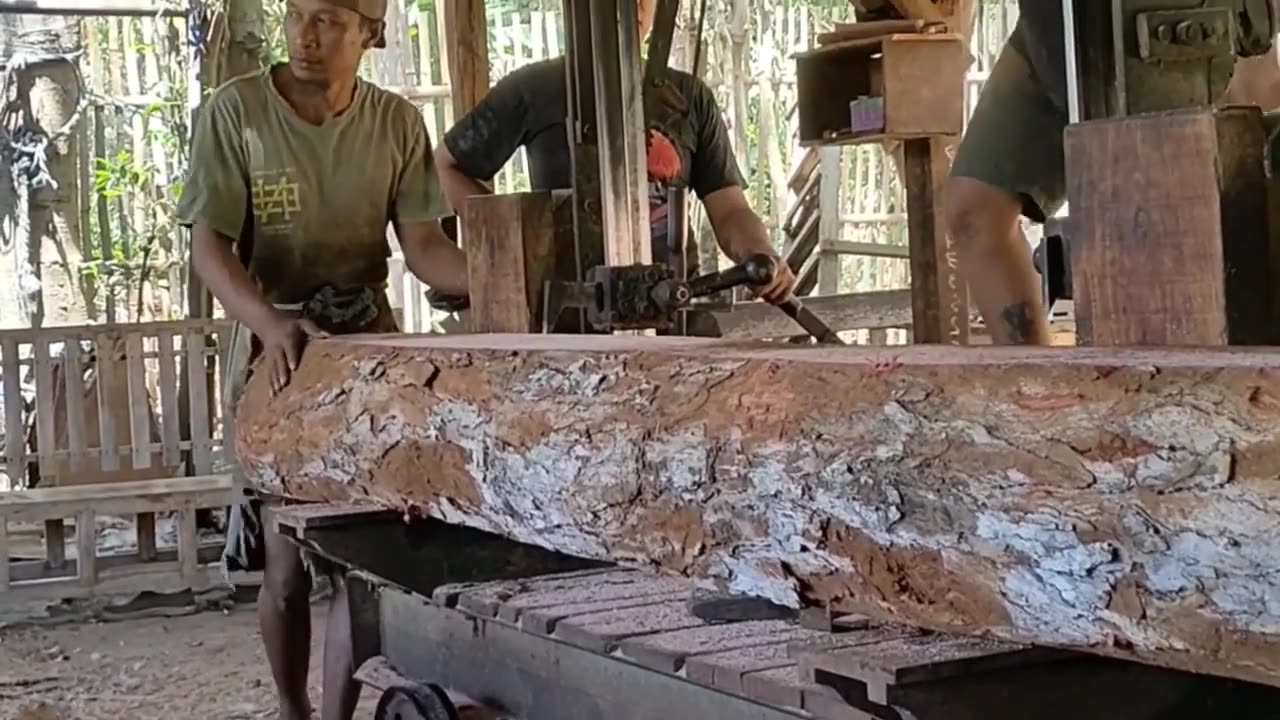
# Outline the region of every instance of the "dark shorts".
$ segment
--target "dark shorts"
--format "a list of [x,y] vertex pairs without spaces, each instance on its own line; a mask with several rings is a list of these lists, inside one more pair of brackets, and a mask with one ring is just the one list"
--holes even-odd
[[1069,117],[1054,101],[1029,61],[1014,43],[1005,45],[983,89],[951,168],[951,176],[971,178],[1011,193],[1021,200],[1024,216],[1040,223],[1055,214],[1066,200],[1063,135]]

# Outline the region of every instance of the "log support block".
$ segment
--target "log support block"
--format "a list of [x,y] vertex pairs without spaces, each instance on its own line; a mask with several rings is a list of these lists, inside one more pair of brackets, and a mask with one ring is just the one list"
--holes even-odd
[[1069,235],[1078,339],[1081,345],[1280,345],[1280,293],[1272,279],[1280,276],[1280,258],[1270,214],[1266,157],[1268,141],[1259,109],[1234,107],[1219,110],[1201,109],[1092,121],[1069,126],[1065,136],[1066,170],[1072,221]]
[[[236,425],[238,457],[250,482],[261,489],[305,499],[374,502],[583,558],[662,570],[795,607],[820,607],[923,628],[1095,652],[1280,686],[1280,419],[1280,351],[1267,349],[963,348],[928,346],[881,349],[748,345],[692,338],[473,335],[448,337],[383,336],[322,339],[310,344],[291,384],[273,399],[263,388],[246,393]],[[637,634],[683,630],[688,617],[683,600],[559,619],[553,631],[597,648]]]

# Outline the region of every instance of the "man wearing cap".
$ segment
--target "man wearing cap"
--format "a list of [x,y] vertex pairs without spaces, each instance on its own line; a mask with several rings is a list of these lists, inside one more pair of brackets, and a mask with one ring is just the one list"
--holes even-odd
[[[241,328],[226,382],[236,396],[252,361],[253,371],[267,373],[273,394],[287,384],[308,339],[328,333],[397,332],[384,289],[388,276],[386,226],[393,226],[410,271],[433,289],[453,295],[466,296],[466,258],[443,233],[438,219],[448,211],[433,164],[431,143],[418,110],[407,101],[357,78],[357,68],[366,49],[381,47],[386,0],[287,0],[285,22],[289,62],[228,82],[209,99],[194,134],[190,172],[179,203],[178,219],[192,230],[193,268]],[[312,716],[307,684],[311,637],[308,564],[293,544],[264,526],[259,508],[290,501],[258,493],[245,505],[240,491],[237,498],[225,559],[229,568],[265,571],[258,608],[266,652],[279,695],[281,720],[307,720]],[[334,585],[325,645],[322,720],[350,720],[357,701],[344,580],[334,569],[312,558],[311,569],[328,571]]]
[[[721,249],[738,263],[759,252],[777,257],[766,227],[748,203],[744,190],[746,183],[740,173],[718,105],[709,87],[692,75],[670,69],[664,91],[667,118],[650,119],[649,147],[650,213],[654,262],[667,261],[667,186],[692,187],[704,205]],[[446,194],[456,209],[468,196],[488,194],[492,191],[485,185],[522,145],[527,149],[533,190],[571,189],[573,174],[566,121],[567,101],[565,57],[560,57],[522,67],[498,81],[475,108],[453,126],[435,155]],[[778,262],[779,271],[770,285],[756,290],[764,300],[783,301],[791,292],[796,280],[785,262]],[[641,38],[647,35],[653,24],[656,0],[636,0]],[[690,273],[696,272],[697,254],[691,251],[686,260]]]

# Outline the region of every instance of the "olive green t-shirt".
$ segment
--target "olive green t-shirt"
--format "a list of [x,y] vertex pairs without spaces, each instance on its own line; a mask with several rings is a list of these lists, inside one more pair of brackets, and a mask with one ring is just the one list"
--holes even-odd
[[237,241],[242,259],[248,246],[248,269],[270,303],[303,303],[326,285],[341,291],[384,284],[387,279],[390,250],[386,235],[389,222],[412,223],[434,220],[449,214],[432,158],[431,143],[419,112],[408,100],[359,80],[351,107],[319,126],[304,121],[277,91],[269,69],[230,81],[216,91],[203,109],[194,134],[190,170],[177,207],[178,222],[188,226],[204,221],[220,234]]

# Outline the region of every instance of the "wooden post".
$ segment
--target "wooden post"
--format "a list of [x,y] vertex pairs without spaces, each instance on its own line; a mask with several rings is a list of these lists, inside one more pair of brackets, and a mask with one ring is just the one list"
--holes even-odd
[[831,249],[832,244],[840,240],[841,221],[840,190],[842,183],[842,147],[825,147],[820,150],[820,171],[818,247],[818,294],[824,296],[836,295],[840,290],[842,256]]
[[1259,109],[1237,107],[1222,110],[1204,109],[1094,121],[1071,126],[1065,135],[1068,190],[1072,210],[1070,240],[1078,340],[1082,345],[1167,345],[1280,344],[1280,324],[1273,279],[1280,275],[1268,207],[1268,179],[1265,167],[1266,135]]
[[913,324],[916,342],[966,345],[969,341],[969,308],[967,287],[959,272],[958,257],[945,228],[941,194],[949,169],[948,145],[955,143],[953,138],[936,137],[907,140],[903,146],[906,197],[913,299]]
[[440,40],[448,50],[448,65],[452,104],[455,118],[460,118],[476,106],[488,91],[490,82],[487,38],[488,34],[484,0],[443,0],[443,6],[446,29],[451,36]]

